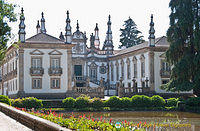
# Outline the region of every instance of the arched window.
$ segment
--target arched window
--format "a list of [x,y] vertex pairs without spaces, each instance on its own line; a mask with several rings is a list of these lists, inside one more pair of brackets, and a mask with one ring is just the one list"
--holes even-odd
[[116,68],[116,80],[119,81],[119,64],[117,60],[115,64]]
[[128,57],[126,62],[127,64],[127,79],[130,79],[131,78],[130,65],[130,61]]
[[141,55],[140,59],[141,65],[141,77],[145,77],[145,59],[144,55]]
[[120,65],[121,63],[121,76],[124,81],[124,62],[122,58]]
[[133,67],[134,77],[137,78],[137,59],[134,55],[133,60]]

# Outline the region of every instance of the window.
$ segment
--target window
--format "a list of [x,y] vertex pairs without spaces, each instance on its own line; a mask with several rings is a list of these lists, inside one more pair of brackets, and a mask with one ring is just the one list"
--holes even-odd
[[143,60],[141,63],[141,73],[142,77],[145,77],[145,64]]
[[14,72],[15,68],[14,60],[12,66],[13,64],[13,70]]
[[164,71],[170,71],[170,67],[169,63],[168,63],[163,60],[162,61],[162,65],[161,69]]
[[74,72],[75,76],[82,76],[82,65],[74,65]]
[[124,79],[124,63],[122,59],[121,64],[121,75],[123,81]]
[[167,84],[169,81],[170,80],[162,80],[162,84]]
[[137,78],[137,63],[134,63],[134,77]]
[[42,62],[41,58],[32,58],[32,66],[31,64],[32,68],[38,68],[42,67]]
[[145,87],[145,82],[142,82],[142,87]]
[[40,78],[33,78],[32,81],[32,88],[35,89],[41,89],[42,87],[42,79]]
[[51,68],[60,68],[60,58],[51,58]]
[[116,79],[118,82],[119,78],[119,66],[117,64],[116,69]]
[[130,64],[128,64],[127,67],[127,78],[130,79],[131,78],[130,69]]
[[113,65],[111,63],[111,81],[113,81]]
[[52,89],[56,89],[60,88],[60,78],[51,78],[51,87]]
[[16,90],[18,90],[17,87],[17,80],[16,78],[15,83]]
[[90,71],[90,77],[92,80],[96,80],[97,76],[97,72],[95,68],[91,68]]
[[128,83],[128,87],[131,87],[131,83]]

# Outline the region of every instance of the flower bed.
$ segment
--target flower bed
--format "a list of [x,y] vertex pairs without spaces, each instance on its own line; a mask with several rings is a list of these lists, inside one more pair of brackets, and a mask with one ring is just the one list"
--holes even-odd
[[27,110],[23,108],[16,108],[24,111],[25,111],[31,114],[42,118],[58,124],[64,127],[74,130],[79,130],[77,129],[86,130],[125,130],[123,131],[129,130],[140,131],[151,130],[155,130],[159,128],[162,129],[169,129],[182,128],[189,129],[191,126],[191,124],[187,124],[175,122],[164,122],[156,123],[152,122],[152,123],[143,122],[139,121],[140,122],[134,122],[126,121],[126,120],[118,122],[114,121],[111,119],[108,120],[103,118],[102,116],[99,118],[95,118],[91,115],[90,114],[87,118],[85,115],[81,115],[77,117],[76,118],[72,112],[71,116],[68,118],[63,118],[63,114],[57,114],[54,112],[53,112],[50,110],[45,113],[44,113],[37,111],[38,112]]

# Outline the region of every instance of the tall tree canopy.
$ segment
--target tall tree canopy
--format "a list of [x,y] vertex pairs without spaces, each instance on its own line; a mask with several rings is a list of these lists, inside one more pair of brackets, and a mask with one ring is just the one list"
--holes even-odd
[[172,64],[173,66],[170,82],[165,86],[166,90],[175,91],[189,91],[193,88],[195,94],[199,96],[200,94],[200,27],[199,29],[200,23],[200,0],[171,0],[169,4],[170,9],[171,7],[170,22],[170,26],[167,32],[168,41],[171,43],[169,48],[166,54],[168,62]]
[[125,22],[123,26],[125,27],[122,29],[120,29],[121,33],[120,37],[121,37],[120,39],[121,45],[119,45],[119,48],[125,47],[127,48],[131,47],[135,45],[141,44],[143,41],[144,43],[143,36],[140,36],[141,32],[137,29],[137,26],[133,20],[129,17],[129,19],[125,21],[123,22]]
[[16,14],[14,12],[15,5],[11,4],[8,3],[3,0],[0,0],[0,62],[3,58],[7,47],[7,43],[11,35],[11,28],[8,24],[8,22],[15,22],[16,20]]

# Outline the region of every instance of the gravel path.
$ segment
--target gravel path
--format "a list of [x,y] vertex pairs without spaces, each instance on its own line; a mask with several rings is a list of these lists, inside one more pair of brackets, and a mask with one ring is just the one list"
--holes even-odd
[[32,130],[25,126],[13,119],[1,112],[0,113],[0,131],[32,131]]

